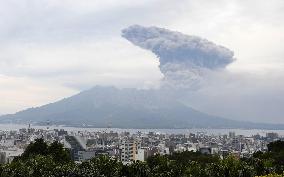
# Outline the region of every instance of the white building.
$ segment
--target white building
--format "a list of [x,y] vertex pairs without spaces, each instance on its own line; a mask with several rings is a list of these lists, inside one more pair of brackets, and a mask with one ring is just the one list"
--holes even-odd
[[[121,161],[124,162],[130,162],[138,160],[138,148],[139,150],[141,146],[141,143],[136,140],[132,139],[125,139],[120,142],[121,157]],[[143,152],[141,149],[140,153],[140,157],[139,158],[142,158],[142,154]]]
[[138,149],[138,151],[137,155],[136,160],[142,161],[142,162],[146,160],[146,158],[147,154],[145,153],[147,153],[145,149]]
[[9,139],[7,140],[1,140],[0,142],[0,146],[5,147],[13,147],[15,144],[15,140],[13,139]]
[[7,163],[11,163],[15,157],[19,156],[25,151],[22,149],[9,149],[7,150],[1,150],[0,153],[0,163],[3,164]]

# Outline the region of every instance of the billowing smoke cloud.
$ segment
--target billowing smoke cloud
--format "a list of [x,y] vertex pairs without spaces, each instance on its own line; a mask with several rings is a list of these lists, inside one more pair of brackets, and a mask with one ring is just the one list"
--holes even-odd
[[161,72],[164,74],[164,85],[176,88],[182,88],[187,87],[193,88],[197,86],[206,71],[221,69],[226,67],[226,66],[234,61],[233,52],[226,48],[215,44],[205,39],[200,38],[200,37],[185,35],[181,33],[157,27],[145,27],[137,25],[134,25],[122,30],[122,36],[134,44],[142,48],[152,51],[159,59]]

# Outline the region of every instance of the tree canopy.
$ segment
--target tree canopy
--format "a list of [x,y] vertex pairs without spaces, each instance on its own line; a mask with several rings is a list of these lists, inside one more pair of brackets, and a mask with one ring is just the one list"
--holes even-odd
[[35,156],[50,156],[52,157],[54,161],[58,162],[63,163],[70,161],[71,161],[71,156],[69,150],[66,149],[62,144],[57,141],[55,141],[49,145],[41,138],[40,139],[36,139],[35,141],[30,143],[25,150],[23,154],[19,157],[14,160],[25,160],[31,158]]
[[48,144],[41,139],[37,139],[27,147],[24,153],[10,164],[0,165],[0,177],[63,177],[61,176],[69,177],[253,177],[257,176],[276,177],[283,174],[283,167],[281,164],[281,160],[283,151],[279,147],[283,146],[282,142],[278,142],[269,144],[269,152],[257,152],[250,158],[239,159],[233,156],[229,156],[224,159],[221,159],[217,156],[209,155],[205,155],[198,152],[191,152],[187,151],[164,156],[160,155],[156,155],[148,158],[146,162],[137,161],[130,164],[124,165],[117,159],[106,156],[99,156],[87,161],[78,164],[70,160],[71,159],[68,151],[59,142],[55,142]]

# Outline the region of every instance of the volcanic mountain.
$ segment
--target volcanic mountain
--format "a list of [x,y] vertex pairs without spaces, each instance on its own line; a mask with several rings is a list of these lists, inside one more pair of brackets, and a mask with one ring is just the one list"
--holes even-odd
[[27,123],[42,124],[49,122],[53,124],[71,126],[78,126],[87,125],[93,127],[105,127],[110,126],[118,128],[267,128],[283,128],[284,126],[280,125],[265,124],[251,123],[231,120],[210,115],[203,113],[185,105],[181,102],[170,96],[166,91],[156,90],[121,89],[113,87],[104,87],[98,86],[80,93],[71,97],[63,99],[59,101],[39,107],[33,108],[18,112],[15,114],[5,115],[0,117],[0,122],[5,123]]

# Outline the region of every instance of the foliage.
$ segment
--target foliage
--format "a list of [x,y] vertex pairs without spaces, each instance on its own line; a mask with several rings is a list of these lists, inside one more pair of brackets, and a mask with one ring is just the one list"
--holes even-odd
[[25,150],[23,154],[19,157],[15,159],[15,161],[22,160],[27,160],[34,156],[51,156],[55,162],[64,163],[70,161],[71,161],[71,159],[70,152],[66,149],[65,149],[63,145],[57,141],[55,141],[49,145],[41,138],[40,139],[36,139],[35,142],[30,143]]
[[[262,163],[263,169],[265,172],[265,174],[271,173],[275,173],[280,174],[284,171],[284,141],[274,141],[276,142],[272,142],[267,145],[268,150],[269,151],[264,153],[262,152],[258,152],[254,153],[253,158],[253,159],[257,159],[260,161],[259,164]],[[260,175],[259,173],[258,175]]]
[[220,160],[218,156],[211,155],[205,154],[203,154],[200,152],[186,151],[182,153],[174,153],[168,157],[170,158],[168,159],[174,160],[180,162],[178,163],[186,164],[192,161],[198,162],[203,164],[210,163],[218,162]]
[[271,152],[277,152],[275,153],[279,152],[282,152],[284,149],[284,141],[283,141],[277,140],[279,141],[272,142],[267,145],[268,151]]
[[258,177],[283,177],[284,175],[284,174],[267,174],[269,175],[261,176],[255,176]]

